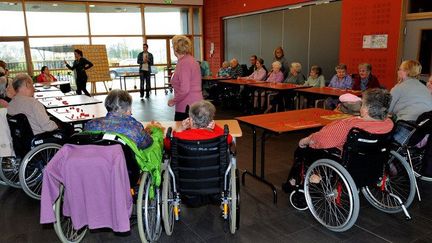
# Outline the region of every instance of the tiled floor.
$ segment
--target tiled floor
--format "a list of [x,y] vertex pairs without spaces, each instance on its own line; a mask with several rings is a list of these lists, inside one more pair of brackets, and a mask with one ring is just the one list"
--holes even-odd
[[[286,177],[292,162],[292,155],[298,140],[309,132],[274,136],[268,139],[266,154],[266,177],[278,187],[279,199],[277,205],[273,204],[269,188],[247,176],[246,185],[241,188],[241,229],[234,235],[225,233],[218,206],[207,206],[191,209],[182,206],[181,221],[175,225],[173,236],[168,237],[163,233],[160,242],[309,242],[432,242],[432,195],[428,195],[432,188],[432,184],[421,183],[420,187],[423,198],[422,202],[415,201],[409,209],[413,219],[407,222],[402,214],[390,215],[380,212],[368,205],[365,200],[361,200],[361,208],[358,220],[353,228],[343,233],[334,233],[320,226],[308,211],[301,212],[296,210],[289,205],[288,196],[280,190],[280,185]],[[19,190],[4,187],[0,187],[0,242],[59,242],[51,225],[39,225],[39,202],[32,200]],[[158,92],[157,97],[153,93],[149,100],[140,101],[137,93],[132,94],[134,98],[133,115],[139,120],[172,120],[174,113],[173,109],[166,106],[167,101],[170,96],[165,96],[163,92]],[[140,242],[136,225],[131,232],[125,235],[117,235],[109,231],[98,231],[88,234],[82,242]],[[237,140],[238,153],[237,160],[239,169],[251,169],[252,134],[248,126],[242,126],[244,136]],[[240,114],[233,111],[218,107],[218,118],[231,118]]]

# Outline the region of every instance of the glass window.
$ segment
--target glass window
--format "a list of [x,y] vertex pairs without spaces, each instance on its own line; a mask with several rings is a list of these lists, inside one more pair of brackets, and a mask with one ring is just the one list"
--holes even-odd
[[200,8],[194,8],[193,11],[193,22],[194,34],[197,35],[203,34],[201,32],[201,15]]
[[154,58],[154,64],[167,64],[167,56],[166,39],[149,39],[148,38],[147,43],[149,46],[149,47],[148,51],[152,53]]
[[86,9],[84,4],[56,3],[41,3],[30,2],[26,3],[26,9],[27,23],[29,35],[43,36],[44,35],[88,35],[88,27]]
[[89,44],[89,38],[73,37],[67,38],[30,38],[30,48],[31,54],[34,70],[39,70],[43,66],[47,66],[51,69],[65,69],[64,60],[68,61],[70,64],[74,60],[73,49],[73,44]]
[[92,44],[106,44],[107,53],[109,61],[110,66],[126,66],[137,65],[137,56],[142,50],[143,39],[140,37],[92,37]]
[[201,37],[194,37],[194,56],[196,60],[202,60],[201,51]]
[[0,32],[0,36],[22,36],[26,35],[25,31],[24,16],[21,3],[4,2],[0,2],[0,23],[3,23],[3,26]]
[[13,77],[15,73],[23,72],[27,72],[27,68],[25,55],[24,48],[24,42],[22,41],[12,41],[10,42],[0,42],[0,55],[1,59],[5,61],[7,64],[7,68],[9,69],[11,77],[12,75]]
[[146,35],[163,35],[188,34],[188,8],[180,8],[158,7],[145,7],[145,27]]
[[128,6],[116,5],[112,6],[100,5],[90,5],[90,19],[91,33],[95,35],[138,35],[142,35],[142,27],[141,12],[140,7],[136,6]]
[[409,3],[408,12],[411,13],[417,13],[428,12],[432,12],[432,1],[428,0],[410,0]]

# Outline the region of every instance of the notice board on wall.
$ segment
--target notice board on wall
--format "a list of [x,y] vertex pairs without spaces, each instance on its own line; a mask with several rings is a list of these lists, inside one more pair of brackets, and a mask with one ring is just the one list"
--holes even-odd
[[73,48],[81,50],[83,53],[83,57],[85,58],[94,64],[94,66],[86,71],[88,78],[88,82],[102,82],[111,80],[109,73],[109,65],[107,53],[105,45],[73,45]]

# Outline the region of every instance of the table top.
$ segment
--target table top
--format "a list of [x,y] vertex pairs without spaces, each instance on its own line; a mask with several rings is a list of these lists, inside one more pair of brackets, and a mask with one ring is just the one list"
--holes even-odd
[[89,97],[85,95],[73,95],[71,96],[55,97],[51,97],[38,99],[38,101],[42,103],[46,108],[54,108],[71,106],[100,103],[103,102],[99,100],[92,97]]
[[37,83],[34,84],[35,87],[52,86],[58,86],[68,84],[70,84],[70,81],[53,81],[53,82]]
[[71,123],[82,122],[106,116],[107,111],[105,107],[102,103],[93,104],[76,106],[71,106],[59,108],[55,108],[47,109],[48,113],[64,123]]
[[203,78],[202,76],[202,81],[213,81],[228,80],[233,78],[227,77],[220,77],[208,76],[204,76]]
[[291,111],[248,116],[236,117],[236,119],[242,122],[258,127],[274,132],[279,133],[302,130],[311,128],[315,128],[322,127],[336,120],[344,119],[352,116],[330,110],[328,110],[317,108],[309,108],[311,109],[295,110]]
[[[242,131],[237,120],[215,120],[216,124],[223,128],[225,124],[227,124],[229,128],[229,133],[234,137],[241,137],[242,135]],[[166,129],[167,129],[172,126],[173,131],[180,131],[185,130],[183,129],[181,121],[160,121],[161,125]],[[144,121],[141,123],[145,126],[144,127],[149,123],[151,122],[147,121]]]
[[309,88],[309,86],[298,85],[289,83],[284,83],[266,82],[261,82],[257,83],[251,83],[246,85],[250,86],[264,89],[275,90],[285,90],[302,89]]
[[339,97],[339,96],[344,94],[349,93],[359,96],[363,95],[362,94],[361,91],[347,90],[334,88],[328,87],[321,87],[323,88],[317,87],[313,87],[304,89],[297,90],[300,92],[317,94],[322,95],[330,96],[334,96]]
[[40,92],[55,91],[60,91],[60,89],[56,87],[52,86],[35,86],[35,92]]
[[58,91],[54,90],[56,91],[39,92],[35,92],[34,94],[34,98],[38,99],[52,97],[57,97],[66,96],[60,91]]

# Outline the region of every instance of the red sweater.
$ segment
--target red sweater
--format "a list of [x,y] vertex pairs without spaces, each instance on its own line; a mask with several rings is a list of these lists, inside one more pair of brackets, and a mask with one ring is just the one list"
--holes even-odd
[[[367,86],[366,89],[379,88],[380,88],[380,85],[378,80],[377,77],[371,74],[370,73],[368,80]],[[359,75],[358,74],[354,74],[353,77],[353,83],[352,90],[361,90],[361,79]]]
[[[173,137],[175,137],[184,140],[202,140],[215,138],[223,135],[224,131],[220,126],[216,125],[215,126],[213,130],[207,129],[189,129],[179,132],[173,132]],[[165,149],[169,150],[170,148],[170,139],[166,138],[164,140]],[[229,133],[227,139],[229,144],[233,143],[232,142],[232,137]]]

